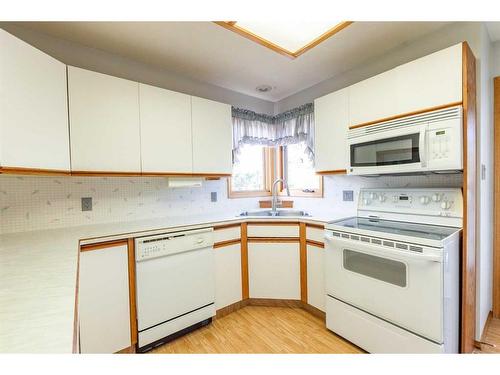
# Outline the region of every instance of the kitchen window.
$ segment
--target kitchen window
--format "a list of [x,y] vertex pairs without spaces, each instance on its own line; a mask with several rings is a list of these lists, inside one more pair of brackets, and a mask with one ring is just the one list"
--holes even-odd
[[[246,145],[241,148],[238,159],[233,165],[232,177],[228,179],[229,198],[270,196],[273,181],[277,178],[284,178],[288,181],[291,196],[300,197],[323,197],[323,184],[322,177],[315,174],[314,167],[307,154],[305,144],[301,143],[278,147],[269,147],[258,145]],[[279,185],[279,195],[286,195],[286,189]]]

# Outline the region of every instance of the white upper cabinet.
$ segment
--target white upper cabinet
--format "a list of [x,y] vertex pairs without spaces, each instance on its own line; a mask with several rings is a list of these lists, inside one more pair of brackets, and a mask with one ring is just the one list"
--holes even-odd
[[347,149],[346,140],[349,121],[349,102],[348,89],[343,89],[338,91],[316,99],[314,103],[315,121],[315,170],[319,172],[324,171],[330,171],[343,170],[347,168]]
[[462,101],[462,44],[458,44],[418,59],[350,86],[350,96],[349,100],[350,114],[350,126],[357,125],[364,123],[380,121],[388,117],[401,115],[416,111],[429,110],[434,107],[452,104]]
[[4,167],[30,168],[69,171],[70,167],[67,104],[66,75],[66,65],[0,29],[0,165]]
[[71,147],[71,162],[73,171],[120,172],[141,172],[139,108],[139,94],[138,83],[131,81],[70,66],[68,70],[69,104]]
[[458,44],[453,46],[428,55],[396,68],[398,111],[400,113],[406,113],[462,101],[462,44]]
[[200,173],[231,174],[232,170],[232,131],[231,106],[226,104],[221,103],[197,97],[192,97],[192,125],[193,147],[193,173]]
[[142,166],[142,173],[155,172],[192,173],[192,142],[191,119],[191,96],[139,83],[140,111],[141,146]]
[[398,113],[397,96],[396,90],[398,78],[392,69],[391,70],[365,80],[351,86],[349,91],[350,125],[354,125],[363,123],[388,117]]

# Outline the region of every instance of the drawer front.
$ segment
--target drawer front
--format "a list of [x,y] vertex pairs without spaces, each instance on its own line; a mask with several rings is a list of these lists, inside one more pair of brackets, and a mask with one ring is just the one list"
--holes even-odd
[[307,227],[306,230],[306,236],[307,240],[310,240],[318,242],[324,243],[324,230],[319,228],[311,227]]
[[248,237],[299,237],[299,225],[255,225],[249,224],[247,232]]
[[214,242],[216,243],[233,240],[239,240],[241,237],[241,232],[239,224],[238,226],[221,229],[214,228],[214,233],[213,231],[214,238]]

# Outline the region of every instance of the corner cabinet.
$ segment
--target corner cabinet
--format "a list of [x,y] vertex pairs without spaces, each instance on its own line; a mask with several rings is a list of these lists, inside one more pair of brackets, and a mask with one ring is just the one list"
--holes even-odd
[[334,172],[343,173],[347,168],[347,133],[349,122],[349,89],[346,88],[316,99],[314,103],[315,121],[315,168],[316,172]]
[[78,302],[79,316],[79,327],[80,349],[81,353],[114,353],[132,346],[131,309],[129,270],[129,251],[127,241],[115,243],[91,245],[87,247],[82,247],[80,255],[79,282],[79,298]]
[[232,131],[231,106],[226,104],[221,103],[197,97],[192,97],[192,134],[193,174],[225,174],[230,175],[232,172]]
[[184,94],[139,83],[140,113],[141,155],[142,173],[192,173],[192,140],[191,117],[191,96]]
[[69,107],[71,151],[71,160],[72,170],[78,172],[114,172],[141,173],[141,165],[139,106],[139,94],[138,83],[131,81],[74,67],[69,66],[68,73]]
[[69,172],[70,168],[69,142],[67,108],[66,71],[66,65],[15,37],[0,28],[0,165],[3,171],[10,169],[31,169],[44,170],[48,172]]

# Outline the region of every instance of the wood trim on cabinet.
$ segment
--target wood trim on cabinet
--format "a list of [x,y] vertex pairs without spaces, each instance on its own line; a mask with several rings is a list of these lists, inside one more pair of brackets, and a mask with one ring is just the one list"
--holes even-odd
[[137,342],[138,331],[137,324],[136,292],[135,285],[136,276],[135,269],[135,244],[133,238],[129,238],[127,241],[128,245],[128,262],[129,284],[129,292],[130,314],[130,322],[131,342],[133,348]]
[[277,222],[263,221],[251,221],[253,222],[249,222],[248,225],[253,226],[298,226],[300,222],[296,221],[297,222],[291,221],[281,221]]
[[493,230],[494,236],[493,259],[493,301],[492,305],[494,318],[500,318],[500,77],[496,77],[494,80],[494,226]]
[[239,239],[235,239],[231,240],[228,240],[215,243],[214,242],[213,248],[215,249],[223,247],[230,246],[236,244],[238,244],[242,241]]
[[307,270],[307,255],[306,232],[306,224],[301,222],[299,226],[300,244],[300,284],[301,302],[307,303],[308,299]]
[[216,226],[213,228],[214,230],[215,231],[227,229],[235,227],[240,227],[241,225],[241,223],[233,223],[231,224],[227,224]]
[[263,298],[249,298],[247,305],[254,306],[280,307],[284,307],[301,308],[302,306],[302,301],[298,300],[290,299],[283,299]]
[[249,281],[248,258],[248,248],[247,227],[247,223],[242,223],[241,226],[241,265],[242,287],[242,299],[244,300],[249,298]]
[[103,242],[92,244],[85,244],[80,246],[80,251],[84,252],[85,251],[89,251],[101,249],[106,248],[128,245],[128,240],[113,240],[111,241]]
[[464,204],[463,227],[463,238],[461,264],[462,269],[461,304],[461,352],[470,353],[474,350],[475,338],[476,310],[476,214],[476,184],[476,98],[476,60],[468,44],[465,41],[462,45],[462,75],[463,125],[463,196]]
[[383,122],[389,121],[401,118],[420,114],[441,109],[462,105],[463,102],[454,102],[446,104],[427,108],[396,115],[387,117],[371,121],[359,124],[349,126],[349,129],[354,129],[371,125],[378,123]]
[[250,237],[246,240],[250,243],[296,243],[300,242],[300,237]]
[[237,25],[236,21],[214,21],[214,23],[238,34],[271,50],[289,58],[294,59],[298,57],[339,32],[353,23],[353,21],[345,21],[336,25],[309,43],[295,51],[290,51],[274,43],[255,34],[248,30]]
[[319,171],[315,172],[316,174],[321,175],[332,175],[347,174],[347,170],[345,169],[338,169],[340,170],[335,170]]
[[76,282],[75,295],[74,313],[73,332],[73,336],[72,353],[80,353],[79,342],[79,286],[79,282],[80,260],[80,251],[78,251],[77,258]]
[[248,305],[250,300],[249,299],[245,299],[234,303],[217,310],[216,313],[215,319],[219,319],[232,313],[235,312]]
[[230,177],[232,174],[218,173],[187,173],[165,172],[129,172],[125,171],[121,172],[109,171],[71,171],[71,175],[75,176],[98,177],[192,177],[213,178]]
[[6,174],[29,175],[53,176],[70,176],[72,172],[65,170],[46,169],[36,168],[14,167],[10,167],[2,166],[0,169],[0,174]]
[[313,246],[321,248],[325,248],[325,247],[324,243],[318,241],[312,240],[307,239],[306,244],[307,242],[307,245]]
[[324,225],[319,224],[307,223],[306,222],[306,227],[319,229],[323,230],[324,229]]

